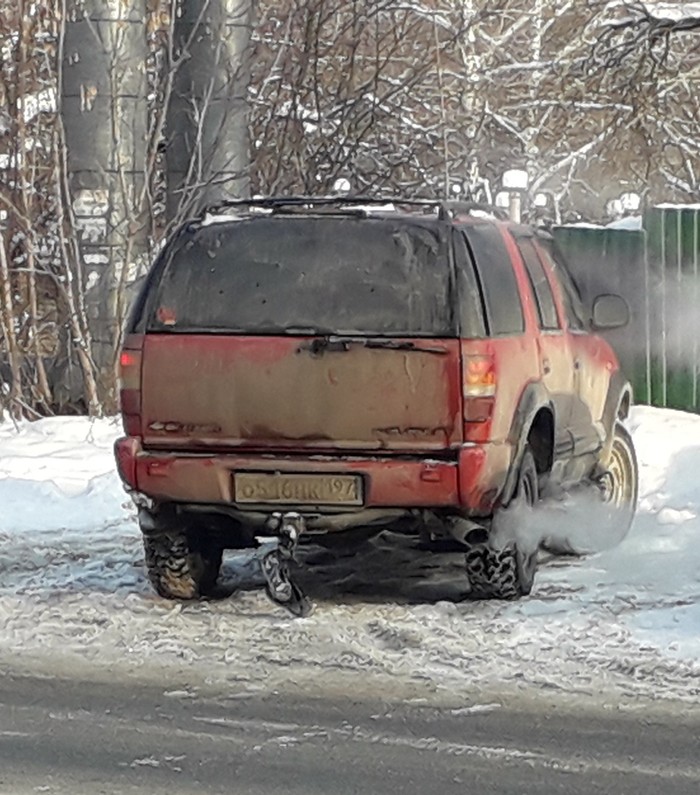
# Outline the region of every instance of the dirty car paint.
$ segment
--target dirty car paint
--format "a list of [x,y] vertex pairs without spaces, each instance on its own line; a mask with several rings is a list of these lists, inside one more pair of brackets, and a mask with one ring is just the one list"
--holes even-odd
[[[142,427],[145,446],[177,448],[196,444],[206,447],[270,449],[393,450],[418,451],[452,449],[462,443],[460,343],[455,339],[393,339],[390,346],[382,339],[351,338],[327,344],[324,337],[256,337],[205,335],[152,334],[145,337],[142,394]],[[163,388],[170,383],[178,385],[177,389]]]

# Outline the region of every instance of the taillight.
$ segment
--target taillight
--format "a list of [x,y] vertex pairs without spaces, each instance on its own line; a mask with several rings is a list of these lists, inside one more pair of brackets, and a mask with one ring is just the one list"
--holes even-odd
[[493,357],[489,355],[466,355],[464,359],[463,386],[463,395],[464,399],[463,412],[464,420],[468,422],[483,423],[490,419],[492,415],[496,388],[496,378],[495,363]]
[[120,401],[124,431],[129,436],[139,436],[141,432],[141,370],[143,337],[139,335],[127,335],[119,360],[120,368]]
[[493,357],[485,355],[465,356],[464,380],[463,393],[465,398],[490,397],[495,396],[496,386],[496,375]]
[[122,379],[124,375],[125,370],[128,376],[129,369],[138,366],[140,366],[141,356],[140,352],[129,350],[123,350],[120,356],[120,366],[122,373]]

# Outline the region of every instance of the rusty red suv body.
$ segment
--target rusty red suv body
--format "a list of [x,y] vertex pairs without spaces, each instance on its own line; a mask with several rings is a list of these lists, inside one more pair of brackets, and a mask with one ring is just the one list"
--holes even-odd
[[539,474],[561,485],[582,480],[593,471],[611,437],[614,421],[628,407],[631,393],[611,346],[590,329],[590,315],[547,237],[461,205],[273,200],[266,204],[236,207],[234,216],[189,223],[174,236],[156,262],[135,306],[121,356],[121,403],[126,436],[115,445],[119,471],[129,490],[145,499],[152,516],[160,507],[186,515],[205,513],[232,518],[238,527],[261,525],[274,509],[302,512],[310,530],[333,531],[384,524],[426,513],[486,519],[511,496],[517,467],[526,445],[532,450]]

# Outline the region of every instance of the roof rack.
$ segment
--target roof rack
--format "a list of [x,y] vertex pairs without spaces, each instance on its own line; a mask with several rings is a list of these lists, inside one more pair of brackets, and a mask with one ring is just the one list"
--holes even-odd
[[502,209],[483,203],[433,198],[408,198],[392,196],[382,197],[359,195],[337,196],[280,196],[227,200],[203,208],[202,214],[213,214],[222,210],[249,207],[269,210],[273,213],[291,213],[322,209],[355,212],[360,208],[383,207],[390,205],[430,209],[437,213],[439,220],[450,220],[461,214],[470,214],[475,211],[492,215],[500,220],[508,220],[508,215]]

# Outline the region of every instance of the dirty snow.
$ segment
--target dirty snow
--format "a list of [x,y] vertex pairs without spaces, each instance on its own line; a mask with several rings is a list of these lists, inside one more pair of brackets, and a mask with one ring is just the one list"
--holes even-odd
[[454,599],[463,591],[459,556],[435,557],[414,553],[406,539],[383,536],[356,556],[310,550],[303,579],[317,606],[308,619],[294,620],[269,603],[260,591],[256,559],[229,554],[223,576],[242,588],[230,598],[194,604],[173,604],[154,595],[145,579],[139,533],[133,511],[113,470],[111,446],[120,429],[116,421],[63,417],[15,426],[9,421],[0,424],[0,667],[87,676],[135,675],[160,680],[171,693],[183,693],[203,682],[224,683],[240,697],[284,686],[304,687],[318,693],[351,688],[388,693],[391,688],[415,698],[493,688],[520,689],[532,686],[570,693],[614,692],[623,697],[678,698],[697,702],[700,684],[700,416],[638,406],[629,421],[640,459],[641,483],[639,513],[629,537],[616,549],[582,559],[544,558],[532,596],[516,604],[468,602]]

